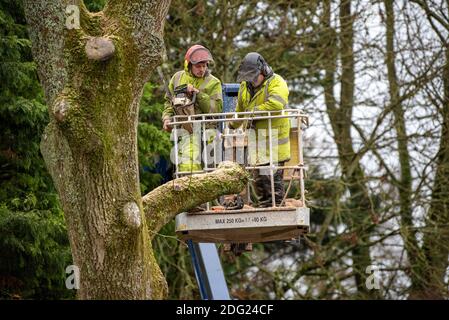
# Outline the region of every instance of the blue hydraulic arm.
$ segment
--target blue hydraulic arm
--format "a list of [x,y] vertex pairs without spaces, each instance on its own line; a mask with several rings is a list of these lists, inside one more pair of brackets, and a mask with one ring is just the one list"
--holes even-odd
[[235,83],[227,83],[222,86],[223,96],[223,112],[234,112],[237,100],[238,92],[240,85],[241,84]]
[[202,300],[230,300],[229,292],[227,286],[217,250],[217,249],[214,243],[196,243],[189,239],[187,242],[191,256]]
[[[196,243],[189,239],[187,242],[191,256],[202,300],[230,300],[229,292],[227,286],[216,246],[214,243]],[[222,88],[223,94],[223,112],[234,112],[239,88],[239,84],[234,83],[232,84],[224,84]]]

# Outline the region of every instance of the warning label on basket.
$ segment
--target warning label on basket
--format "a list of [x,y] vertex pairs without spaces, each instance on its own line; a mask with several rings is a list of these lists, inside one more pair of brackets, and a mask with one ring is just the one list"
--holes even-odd
[[246,217],[240,218],[242,217],[232,218],[219,218],[215,219],[215,224],[237,224],[246,223],[253,222],[251,223],[267,222],[267,220],[268,220],[266,216],[256,216],[252,217]]

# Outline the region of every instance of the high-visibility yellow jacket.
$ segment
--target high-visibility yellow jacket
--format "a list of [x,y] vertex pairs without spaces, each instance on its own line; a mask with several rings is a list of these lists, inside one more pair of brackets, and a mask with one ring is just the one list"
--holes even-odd
[[[257,142],[257,149],[253,146],[249,145],[250,157],[250,163],[259,165],[269,163],[270,159],[269,146],[271,138],[273,149],[273,163],[290,160],[290,142],[289,138],[290,128],[290,120],[286,118],[271,119],[271,137],[269,134],[269,119],[256,120],[258,116],[254,115],[254,119],[250,121],[251,127],[255,128],[255,135],[256,140],[250,136],[250,141]],[[238,94],[238,99],[236,107],[236,112],[251,111],[275,111],[285,109],[288,102],[289,89],[285,81],[280,75],[274,74],[266,79],[252,97],[245,81],[241,83]]]
[[[186,64],[185,69],[174,74],[169,83],[169,91],[173,94],[175,87],[185,84],[191,84],[200,91],[197,95],[195,106],[195,114],[206,113],[218,113],[222,111],[223,102],[221,81],[217,78],[208,72],[204,78],[196,78],[188,69]],[[162,117],[162,120],[172,117],[175,113],[169,97],[166,94],[165,98],[166,100]]]

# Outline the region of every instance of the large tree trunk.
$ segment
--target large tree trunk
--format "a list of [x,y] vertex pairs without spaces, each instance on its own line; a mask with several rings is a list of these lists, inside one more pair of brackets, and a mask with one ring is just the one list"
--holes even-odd
[[[139,187],[137,151],[137,128],[139,104],[143,87],[153,69],[159,62],[164,51],[163,38],[163,25],[170,1],[135,0],[131,1],[110,0],[102,12],[94,14],[88,12],[82,1],[64,0],[53,1],[39,0],[26,0],[25,7],[35,58],[48,103],[51,121],[45,132],[41,146],[43,156],[57,188],[65,215],[74,262],[80,269],[80,289],[77,297],[85,299],[134,299],[163,298],[167,291],[165,279],[156,263],[151,246],[151,235],[181,210],[210,199],[221,192],[240,192],[247,176],[236,166],[225,167],[218,175],[224,176],[230,181],[226,188],[217,187],[217,192],[207,192],[210,197],[190,198],[187,204],[174,206],[170,211],[169,203],[165,203],[165,210],[151,204],[160,202],[173,192],[179,195],[183,190],[172,190],[162,195],[156,191],[147,196],[149,208],[144,209]],[[74,4],[81,10],[81,29],[66,29],[66,6]],[[210,185],[216,174],[193,177],[199,188]]]

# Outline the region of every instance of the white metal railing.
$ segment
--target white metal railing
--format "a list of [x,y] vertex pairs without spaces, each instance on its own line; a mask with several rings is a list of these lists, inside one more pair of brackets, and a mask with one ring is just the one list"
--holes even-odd
[[[305,205],[305,196],[304,179],[306,167],[305,167],[302,147],[303,129],[309,125],[309,116],[296,109],[286,109],[277,111],[260,111],[238,112],[219,113],[190,115],[178,115],[173,117],[169,125],[172,127],[172,139],[174,142],[174,154],[175,176],[177,178],[181,176],[214,171],[222,160],[225,150],[224,146],[225,140],[230,138],[232,142],[239,137],[248,138],[248,132],[247,125],[259,120],[268,120],[268,138],[272,136],[272,119],[290,118],[290,122],[297,127],[297,139],[298,163],[291,165],[280,165],[273,157],[273,140],[269,138],[269,161],[260,165],[248,164],[248,145],[239,152],[243,152],[244,162],[243,164],[246,170],[269,170],[270,174],[272,201],[272,206],[275,207],[274,172],[278,169],[293,169],[293,174],[292,179],[298,179],[300,187],[301,200]],[[201,160],[196,158],[195,165],[199,165],[201,170],[180,171],[179,166],[181,165],[179,157],[179,138],[189,136],[188,140],[195,136],[202,142],[198,145]],[[210,145],[211,137],[207,138],[206,131],[216,129],[214,136],[212,145],[213,149],[213,161],[207,158],[207,146]],[[238,133],[228,133],[230,130],[230,124],[240,123],[246,126]],[[192,125],[193,132],[187,132],[182,127],[186,125]],[[232,152],[232,157],[237,156],[237,146]],[[299,171],[299,176],[294,175],[295,171]],[[225,156],[225,160],[229,160],[229,155]],[[190,159],[191,166],[194,159]],[[290,139],[290,144],[294,143]]]

